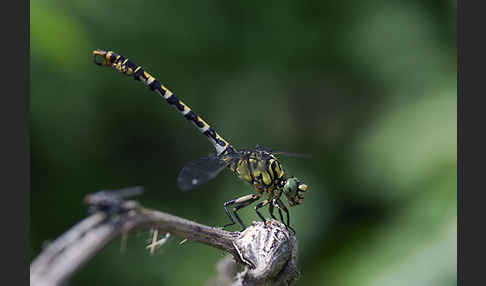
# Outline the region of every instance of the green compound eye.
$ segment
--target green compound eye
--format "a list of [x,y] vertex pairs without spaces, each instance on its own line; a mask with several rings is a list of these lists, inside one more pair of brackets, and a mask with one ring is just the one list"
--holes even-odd
[[296,191],[298,182],[296,178],[288,178],[284,186],[284,189],[285,193],[295,193]]
[[294,206],[299,204],[303,202],[305,192],[306,192],[308,187],[307,185],[300,182],[297,178],[293,177],[287,179],[285,184],[283,188],[285,196],[286,196],[290,206]]

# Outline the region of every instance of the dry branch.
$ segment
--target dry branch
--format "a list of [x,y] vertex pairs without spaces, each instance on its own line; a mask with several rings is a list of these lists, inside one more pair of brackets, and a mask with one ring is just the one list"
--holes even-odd
[[156,229],[161,233],[167,233],[184,238],[191,241],[206,244],[225,251],[232,255],[236,263],[245,265],[245,270],[238,274],[232,285],[289,285],[300,276],[296,266],[297,248],[297,242],[295,238],[285,227],[282,223],[274,220],[268,220],[265,224],[261,222],[255,222],[243,232],[230,232],[222,229],[204,225],[169,214],[145,208],[133,201],[123,201],[123,205],[117,206],[116,213],[108,211],[98,211],[77,224],[46,247],[31,264],[30,271],[30,285],[35,286],[60,285],[68,280],[71,276],[114,238],[135,231],[151,229]]

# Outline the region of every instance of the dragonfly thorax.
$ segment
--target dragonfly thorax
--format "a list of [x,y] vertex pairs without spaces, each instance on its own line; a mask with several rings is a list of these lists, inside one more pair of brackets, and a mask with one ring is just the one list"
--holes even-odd
[[238,156],[233,156],[233,161],[230,166],[231,170],[237,174],[240,178],[249,183],[261,194],[266,192],[271,200],[279,198],[284,193],[290,206],[300,205],[304,199],[304,195],[307,190],[308,186],[295,177],[286,178],[285,172],[277,158],[270,152],[263,149],[252,150],[238,151]]
[[237,151],[239,156],[234,159],[229,168],[239,177],[253,186],[258,193],[267,193],[270,199],[278,199],[281,195],[286,179],[285,173],[278,159],[271,153],[266,150],[247,150]]

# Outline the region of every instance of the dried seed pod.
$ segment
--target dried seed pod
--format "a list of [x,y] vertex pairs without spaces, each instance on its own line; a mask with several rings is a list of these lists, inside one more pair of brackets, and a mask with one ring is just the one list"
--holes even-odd
[[255,222],[249,227],[243,231],[239,237],[235,240],[234,245],[238,252],[242,261],[246,262],[249,266],[246,270],[240,273],[234,285],[239,285],[238,281],[252,282],[256,285],[289,285],[298,278],[300,274],[297,268],[296,263],[298,249],[298,245],[294,235],[286,229],[285,225],[275,220],[268,220],[266,223],[262,222]]

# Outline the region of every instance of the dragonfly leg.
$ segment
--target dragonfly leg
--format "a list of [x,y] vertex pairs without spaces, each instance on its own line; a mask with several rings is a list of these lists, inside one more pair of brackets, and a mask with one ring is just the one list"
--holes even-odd
[[278,210],[281,222],[285,224],[282,212],[280,207],[278,207]]
[[224,203],[224,208],[226,213],[232,222],[227,224],[224,227],[230,226],[235,224],[235,222],[233,218],[228,210],[228,206],[230,206],[235,205],[233,209],[233,213],[236,218],[240,224],[243,228],[243,231],[246,227],[238,215],[237,211],[242,208],[245,207],[259,199],[262,196],[260,195],[250,194],[252,195],[247,195],[239,198],[228,201]]
[[277,219],[274,215],[274,207],[275,201],[272,201],[272,203],[270,203],[269,208],[269,212],[271,216],[274,220],[278,220]]
[[285,226],[285,222],[284,220],[282,211],[280,205],[278,201],[274,200],[270,206],[270,211],[273,219],[278,220],[273,214],[274,207],[277,207],[279,214],[281,223],[282,222]]
[[265,224],[266,220],[263,216],[258,210],[260,208],[268,204],[270,202],[267,200],[265,200],[259,203],[255,206],[255,210],[258,215],[263,221]]
[[233,204],[235,200],[231,200],[224,203],[224,208],[227,215],[229,217],[231,221],[231,223],[229,223],[223,226],[223,228],[227,228],[225,227],[233,225],[235,224],[235,222],[233,218],[227,208],[229,206]]
[[[290,225],[290,219],[289,212],[287,208],[280,199],[277,202],[279,207],[279,211],[281,209],[285,212],[287,216],[287,220],[286,223],[283,224],[294,233],[295,236],[296,232]],[[282,216],[281,213],[280,215]],[[283,218],[282,219],[283,221]]]

